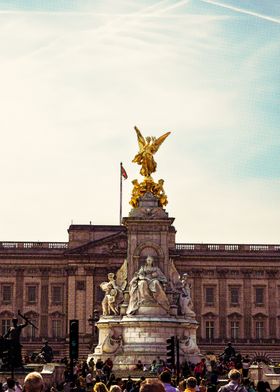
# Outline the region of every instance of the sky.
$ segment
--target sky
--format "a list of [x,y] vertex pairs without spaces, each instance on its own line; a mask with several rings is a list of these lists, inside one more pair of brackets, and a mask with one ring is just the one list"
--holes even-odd
[[169,202],[166,209],[170,217],[175,217],[176,241],[186,243],[236,243],[279,244],[280,201],[280,142],[279,129],[280,77],[280,2],[273,0],[74,0],[0,0],[0,128],[1,132],[0,159],[1,170],[0,241],[67,241],[69,224],[119,224],[120,184],[119,166],[122,161],[129,178],[123,182],[123,216],[128,216],[130,209],[129,202],[133,179],[141,180],[138,164],[131,163],[138,149],[134,125],[138,126],[144,136],[159,136],[168,131],[172,131],[154,157],[158,165],[154,180],[163,179]]

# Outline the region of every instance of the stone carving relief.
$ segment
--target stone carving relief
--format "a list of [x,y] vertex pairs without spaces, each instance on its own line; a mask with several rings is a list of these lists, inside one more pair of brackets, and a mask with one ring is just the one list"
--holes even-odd
[[102,352],[108,354],[112,354],[117,352],[118,351],[122,350],[122,346],[123,340],[121,335],[120,335],[117,337],[114,336],[114,331],[112,328],[108,333],[104,340],[102,344]]
[[124,294],[123,294],[127,284],[127,260],[125,260],[123,264],[116,274],[116,278],[114,273],[108,273],[108,282],[102,282],[100,285],[101,288],[105,293],[104,297],[102,301],[102,310],[103,316],[119,315],[120,311],[120,305],[124,299]]
[[193,354],[199,352],[199,350],[196,341],[196,337],[191,335],[192,336],[185,337],[185,338],[180,340],[180,348],[184,353],[185,354]]

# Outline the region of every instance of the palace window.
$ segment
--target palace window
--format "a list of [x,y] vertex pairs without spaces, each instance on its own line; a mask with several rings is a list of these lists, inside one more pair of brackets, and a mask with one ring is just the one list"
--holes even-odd
[[[37,334],[37,330],[34,326],[30,325],[29,324],[26,328],[26,336],[32,339],[32,340],[36,338]],[[34,318],[31,320],[33,324],[37,327],[38,323],[38,320]]]
[[237,287],[231,287],[230,290],[230,304],[233,305],[238,305],[239,303],[239,295],[240,289]]
[[214,299],[215,291],[214,287],[205,287],[205,302],[207,306],[213,306],[214,304]]
[[63,337],[62,336],[62,320],[57,319],[53,319],[52,322],[52,337],[57,338]]
[[28,286],[27,287],[27,302],[30,304],[36,303],[37,301],[37,286],[30,285]]
[[210,321],[208,320],[206,321],[205,322],[205,334],[206,338],[208,341],[212,341],[214,338],[214,321]]
[[255,298],[256,306],[260,306],[264,305],[264,288],[262,287],[256,287],[255,290]]
[[231,336],[231,340],[234,340],[239,339],[239,321],[231,321],[230,324],[231,332],[230,330]]
[[256,338],[259,339],[263,339],[264,335],[264,322],[262,321],[256,321],[255,328],[256,326]]
[[85,289],[85,281],[77,281],[76,284],[76,290],[84,291]]
[[12,285],[10,284],[3,284],[2,287],[2,302],[6,304],[8,304],[12,302]]
[[6,334],[11,326],[11,320],[9,319],[2,319],[1,322],[1,332],[2,336]]
[[62,304],[63,288],[62,286],[53,286],[52,289],[52,303],[55,304]]

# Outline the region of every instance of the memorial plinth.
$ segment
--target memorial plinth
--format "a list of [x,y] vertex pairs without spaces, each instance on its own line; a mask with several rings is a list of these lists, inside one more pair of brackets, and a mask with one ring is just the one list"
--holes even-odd
[[[99,332],[99,342],[93,354],[89,355],[89,358],[93,357],[95,361],[100,358],[104,361],[109,357],[114,361],[114,369],[125,370],[132,370],[139,359],[148,367],[157,357],[166,358],[166,340],[172,336],[177,336],[180,348],[179,353],[181,363],[187,360],[195,363],[199,361],[199,351],[196,341],[196,331],[198,326],[192,306],[190,287],[187,281],[187,274],[180,277],[172,257],[175,253],[175,229],[172,225],[174,219],[169,217],[165,210],[159,204],[158,199],[150,192],[139,198],[139,205],[131,210],[130,216],[123,219],[123,224],[127,227],[128,243],[127,259],[114,278],[112,274],[108,276],[109,282],[104,282],[101,286],[105,292],[103,303],[104,312],[97,324]],[[118,299],[122,300],[118,305]],[[110,314],[115,312],[119,314]]]
[[[172,336],[177,336],[180,341],[180,356],[181,362],[188,360],[195,362],[199,362],[199,352],[196,343],[196,336],[197,322],[194,320],[186,320],[167,317],[150,317],[141,315],[131,317],[125,316],[120,319],[107,319],[103,318],[98,322],[99,334],[99,343],[93,355],[94,359],[101,358],[105,360],[109,357],[113,360],[115,369],[126,370],[133,370],[138,360],[141,360],[143,364],[150,365],[155,358],[160,357],[165,360],[166,354],[166,340]],[[112,335],[112,331],[122,337],[120,344],[114,346],[107,337]]]

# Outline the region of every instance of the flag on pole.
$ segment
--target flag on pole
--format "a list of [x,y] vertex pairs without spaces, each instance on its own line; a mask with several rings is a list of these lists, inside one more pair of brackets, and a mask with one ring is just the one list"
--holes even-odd
[[127,172],[126,171],[122,165],[121,163],[121,173],[123,178],[126,179],[128,178]]

